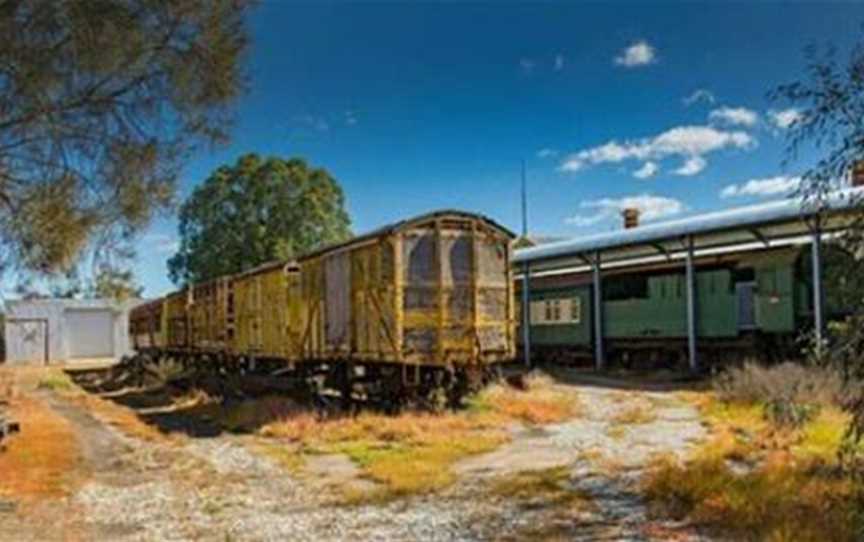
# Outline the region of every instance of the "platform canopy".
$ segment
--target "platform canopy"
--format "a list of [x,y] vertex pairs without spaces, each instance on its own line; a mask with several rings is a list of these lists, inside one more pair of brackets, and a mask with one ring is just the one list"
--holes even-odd
[[819,212],[815,206],[802,204],[800,199],[794,198],[694,216],[682,219],[646,225],[518,250],[514,254],[513,263],[521,273],[523,312],[523,338],[526,364],[530,364],[531,343],[529,294],[531,278],[547,274],[592,272],[593,286],[594,335],[595,363],[598,369],[605,367],[602,270],[617,267],[636,266],[660,260],[682,260],[686,271],[688,356],[691,370],[699,370],[697,350],[696,261],[700,256],[768,249],[793,244],[812,244],[814,326],[817,348],[822,344],[824,322],[821,247],[822,240],[840,234],[857,218],[864,193],[861,187],[831,193],[820,201]]
[[[533,273],[582,265],[598,256],[604,267],[637,262],[659,256],[664,258],[683,257],[689,238],[697,255],[738,250],[749,245],[755,249],[781,246],[794,239],[809,238],[817,225],[813,211],[808,211],[799,198],[788,199],[709,213],[676,220],[648,224],[629,229],[580,237],[515,251],[513,263],[521,267],[528,263]],[[818,228],[821,233],[829,235],[848,227],[855,209],[864,197],[864,189],[857,188],[834,192],[825,199],[825,211],[820,215],[823,219]]]

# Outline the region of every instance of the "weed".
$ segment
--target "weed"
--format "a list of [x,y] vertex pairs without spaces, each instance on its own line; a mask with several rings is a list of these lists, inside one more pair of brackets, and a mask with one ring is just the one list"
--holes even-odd
[[38,389],[47,390],[60,393],[69,393],[79,389],[71,380],[67,374],[61,371],[51,371],[43,376],[38,382],[37,387]]
[[614,426],[637,425],[642,425],[651,423],[656,420],[656,414],[650,403],[633,405],[619,411],[613,415],[611,422]]
[[842,376],[835,371],[827,368],[808,366],[790,362],[767,367],[756,363],[747,363],[738,368],[730,368],[714,381],[714,388],[721,400],[745,403],[768,403],[780,400],[797,404],[840,405],[844,399],[845,391]]
[[568,487],[570,480],[569,468],[565,467],[556,467],[548,469],[525,471],[519,472],[512,476],[496,480],[491,487],[490,493],[506,499],[515,499],[521,501],[543,502],[545,506],[556,507],[563,506],[583,509],[591,502],[589,497],[583,493]]
[[843,541],[855,539],[852,522],[856,509],[852,496],[852,482],[839,474],[836,458],[847,419],[836,407],[825,406],[798,424],[779,425],[764,415],[764,407],[760,402],[722,401],[710,393],[699,401],[700,408],[711,428],[712,436],[683,463],[671,456],[660,457],[653,462],[644,480],[643,490],[655,515],[687,520],[738,538],[761,540],[832,540]]
[[531,375],[524,379],[524,391],[500,384],[489,387],[469,401],[469,411],[483,413],[495,413],[503,417],[531,424],[545,424],[561,422],[578,415],[581,409],[578,400],[571,391],[564,391],[556,388],[548,377],[537,375]]

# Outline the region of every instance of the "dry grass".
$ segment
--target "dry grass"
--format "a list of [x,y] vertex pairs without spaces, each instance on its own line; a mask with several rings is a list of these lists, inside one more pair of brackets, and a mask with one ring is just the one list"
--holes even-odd
[[550,507],[563,507],[582,510],[588,509],[592,502],[589,496],[579,491],[568,487],[570,480],[569,467],[555,467],[549,469],[525,471],[519,472],[514,475],[496,480],[490,489],[489,493],[505,499],[518,501],[531,504],[538,502]]
[[699,406],[711,428],[711,438],[695,450],[684,464],[669,456],[658,458],[649,470],[644,483],[644,490],[654,514],[688,520],[723,533],[736,539],[790,541],[849,541],[857,539],[853,520],[856,513],[851,482],[839,473],[836,456],[848,418],[834,407],[826,407],[812,420],[799,429],[777,426],[767,421],[761,404],[755,403],[719,401],[712,393],[689,398]]
[[524,471],[494,481],[484,495],[491,495],[517,504],[522,507],[534,509],[540,507],[545,508],[543,521],[521,526],[514,539],[525,540],[561,541],[572,540],[585,514],[596,511],[596,505],[589,495],[570,486],[570,473],[568,467],[556,467],[542,470]]
[[509,419],[531,424],[543,424],[558,423],[577,416],[581,411],[580,404],[572,391],[565,391],[557,387],[548,376],[533,374],[524,379],[528,388],[524,391],[516,390],[508,386],[499,384],[491,386],[472,399],[469,407],[475,411],[490,413]]
[[171,440],[170,436],[166,435],[144,421],[133,411],[108,400],[82,392],[69,395],[63,395],[64,400],[72,402],[80,406],[101,421],[115,428],[127,436],[148,441],[162,441],[167,442]]
[[646,401],[644,403],[629,405],[615,413],[610,421],[613,426],[619,426],[640,425],[652,423],[656,420],[656,413],[650,403]]
[[11,414],[21,425],[21,433],[10,438],[6,450],[0,453],[0,495],[17,499],[23,498],[60,497],[68,492],[73,481],[70,474],[79,460],[78,446],[73,429],[67,420],[55,413],[41,401],[33,398],[21,397],[14,401],[11,408]]
[[456,478],[450,467],[464,457],[491,451],[509,440],[508,426],[515,422],[535,424],[561,421],[578,414],[578,402],[575,397],[556,388],[545,378],[532,376],[527,391],[517,391],[497,384],[472,400],[470,408],[465,411],[439,414],[408,412],[397,416],[363,413],[357,416],[322,419],[308,413],[287,412],[277,421],[265,424],[260,431],[261,436],[285,440],[301,454],[318,453],[341,453],[346,455],[362,469],[365,476],[381,484],[385,490],[372,492],[370,498],[378,500],[395,496],[437,491],[453,483]]
[[263,435],[280,438],[299,445],[300,453],[343,453],[353,460],[369,478],[383,484],[393,496],[434,491],[445,487],[454,481],[454,476],[449,467],[463,457],[492,450],[508,439],[506,432],[482,416],[468,416],[453,414],[435,414],[407,413],[396,417],[365,413],[352,418],[346,417],[320,421],[309,415],[300,415],[267,425],[260,431]]

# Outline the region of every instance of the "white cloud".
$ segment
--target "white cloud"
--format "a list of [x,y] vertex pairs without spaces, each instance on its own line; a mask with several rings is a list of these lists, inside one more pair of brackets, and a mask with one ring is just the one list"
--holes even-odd
[[789,108],[787,109],[778,111],[770,110],[768,112],[768,116],[774,126],[781,129],[787,129],[794,123],[798,121],[802,118],[801,112],[795,108]]
[[797,189],[801,181],[800,177],[780,175],[775,177],[756,179],[752,179],[744,183],[728,185],[722,190],[720,194],[722,198],[726,198],[746,196],[762,197],[775,195],[788,194]]
[[560,71],[564,69],[565,63],[565,58],[563,54],[560,53],[555,55],[553,63],[553,67],[555,71]]
[[656,160],[672,156],[679,156],[691,160],[697,157],[702,158],[702,162],[693,162],[692,166],[698,163],[704,168],[706,164],[703,155],[727,148],[749,149],[756,145],[755,139],[744,131],[727,131],[708,126],[680,126],[668,130],[653,137],[627,141],[620,143],[614,140],[599,146],[582,150],[567,156],[559,169],[565,172],[575,172],[592,165],[607,163],[619,163],[626,160]]
[[633,172],[633,176],[639,179],[646,179],[652,177],[659,171],[659,167],[656,162],[647,161],[637,170]]
[[630,68],[631,67],[645,66],[656,62],[656,51],[654,47],[643,40],[634,43],[625,49],[617,56],[614,59],[615,64]]
[[579,207],[587,212],[566,219],[566,223],[580,227],[585,227],[620,219],[620,215],[623,210],[631,208],[640,209],[640,220],[651,221],[677,215],[683,212],[686,208],[680,200],[647,194],[618,198],[607,198],[585,201]]
[[536,62],[532,59],[523,57],[519,61],[519,67],[523,74],[527,75],[532,74],[536,66]]
[[300,115],[297,119],[299,123],[304,129],[308,129],[317,132],[328,132],[330,129],[330,123],[323,116],[309,115]]
[[179,248],[179,241],[175,238],[171,236],[163,234],[149,234],[143,237],[144,242],[155,250],[156,253],[161,254],[173,254],[177,252]]
[[737,125],[749,127],[755,126],[759,119],[759,115],[755,111],[742,107],[722,107],[713,110],[708,114],[711,121],[732,125]]
[[716,100],[714,94],[710,91],[706,89],[698,89],[682,100],[685,106],[690,106],[702,102],[709,104],[714,104]]
[[685,176],[692,176],[697,174],[704,170],[707,165],[706,160],[700,156],[690,156],[679,168],[673,171],[676,175]]
[[345,117],[344,121],[346,125],[351,126],[356,125],[357,123],[357,117],[354,111],[346,111],[345,113]]
[[553,157],[558,155],[558,151],[556,149],[548,148],[543,148],[536,152],[537,157],[542,159],[549,158]]

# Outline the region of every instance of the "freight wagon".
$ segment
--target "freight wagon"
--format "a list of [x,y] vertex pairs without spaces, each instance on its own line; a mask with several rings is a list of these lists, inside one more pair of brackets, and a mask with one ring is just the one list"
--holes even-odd
[[406,220],[287,262],[274,262],[242,273],[190,286],[139,308],[130,317],[133,342],[142,359],[150,361],[170,358],[201,369],[252,371],[291,375],[320,389],[337,389],[346,397],[377,395],[393,402],[412,395],[425,397],[446,392],[453,401],[487,377],[496,365],[515,356],[514,298],[510,265],[512,233],[486,217],[458,211],[441,211]]

